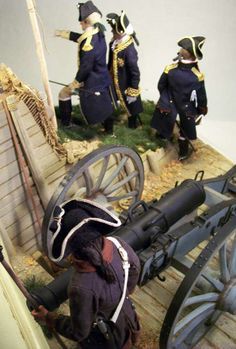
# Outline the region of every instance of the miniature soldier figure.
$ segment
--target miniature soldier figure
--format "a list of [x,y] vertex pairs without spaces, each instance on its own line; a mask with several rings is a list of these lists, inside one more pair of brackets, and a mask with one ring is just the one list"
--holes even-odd
[[80,103],[82,111],[89,124],[94,124],[103,122],[106,132],[113,133],[113,119],[112,114],[114,110],[111,100],[109,88],[111,83],[111,79],[106,64],[106,55],[107,49],[104,34],[105,27],[100,23],[102,14],[93,3],[91,0],[86,2],[78,4],[79,14],[79,20],[84,34],[79,34],[74,32],[62,30],[56,30],[55,35],[78,43],[78,70],[76,75],[74,81],[60,91],[59,96],[59,108],[62,124],[66,126],[70,125],[72,107],[71,102],[71,96],[78,88],[80,99]]
[[177,57],[173,60],[178,60],[178,62],[167,66],[162,74],[158,83],[158,88],[160,96],[150,125],[157,130],[157,136],[163,139],[171,140],[177,113],[180,119],[180,132],[178,140],[179,148],[179,160],[187,159],[191,154],[191,149],[189,149],[189,140],[194,140],[197,138],[196,129],[197,120],[203,115],[207,115],[207,99],[204,81],[204,76],[200,71],[198,65],[198,60],[202,59],[203,55],[201,50],[206,38],[200,36],[192,37],[188,36],[180,40],[178,44],[181,48]]
[[[70,200],[55,208],[54,215],[54,220],[49,228],[53,234],[50,243],[49,257],[53,262],[58,262],[70,255],[74,271],[69,282],[68,291],[70,310],[70,316],[58,315],[48,312],[44,306],[39,306],[39,310],[35,310],[31,313],[36,319],[54,329],[63,336],[79,343],[81,349],[130,349],[137,339],[140,327],[134,307],[128,295],[133,292],[138,280],[140,269],[139,259],[131,247],[121,239],[104,237],[121,224],[120,220],[111,212],[97,203],[87,200]],[[128,283],[124,278],[125,273],[128,277]],[[123,264],[125,255],[126,262],[125,269]]]
[[134,45],[134,41],[138,44],[134,30],[125,13],[122,11],[120,16],[113,13],[107,15],[107,20],[112,28],[113,38],[110,44],[108,68],[109,68],[112,78],[117,98],[119,101],[122,108],[128,115],[128,128],[135,128],[138,126],[138,122],[141,124],[139,113],[143,112],[143,108],[140,96],[140,90],[139,86],[140,78],[140,72],[138,66],[138,57],[136,49]]

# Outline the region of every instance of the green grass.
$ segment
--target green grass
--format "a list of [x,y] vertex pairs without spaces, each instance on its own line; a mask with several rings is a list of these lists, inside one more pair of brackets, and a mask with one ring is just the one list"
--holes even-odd
[[[62,128],[59,124],[58,132],[59,138],[62,143],[69,140],[73,140],[84,141],[82,140],[90,141],[98,139],[104,144],[119,145],[123,145],[131,148],[138,152],[142,153],[149,149],[154,150],[157,148],[166,145],[162,141],[157,139],[153,133],[150,124],[155,105],[153,101],[143,101],[144,111],[140,116],[142,123],[142,128],[130,129],[127,126],[127,121],[122,121],[121,118],[122,114],[121,110],[117,110],[115,113],[114,133],[116,138],[106,135],[102,130],[102,125],[100,124],[93,126],[87,125],[80,112],[78,104],[73,107],[73,116],[72,120],[75,125],[71,128]],[[56,112],[58,116],[58,107],[56,107]]]

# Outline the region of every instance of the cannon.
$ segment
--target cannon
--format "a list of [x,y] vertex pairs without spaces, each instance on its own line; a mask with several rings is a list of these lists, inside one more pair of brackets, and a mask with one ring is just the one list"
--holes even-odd
[[[236,165],[224,175],[209,179],[204,179],[204,171],[198,172],[194,179],[188,179],[179,184],[162,196],[159,200],[155,199],[150,202],[145,202],[141,200],[144,181],[144,173],[142,161],[136,152],[123,146],[105,146],[86,156],[73,167],[59,185],[51,199],[46,210],[43,223],[42,238],[43,250],[48,255],[48,244],[51,238],[49,227],[52,220],[55,206],[70,198],[76,198],[81,197],[97,201],[112,210],[116,209],[116,203],[126,199],[130,207],[119,214],[123,225],[115,230],[110,234],[120,237],[133,247],[139,257],[142,265],[139,282],[140,288],[156,276],[165,283],[164,271],[171,266],[183,275],[183,279],[167,311],[161,330],[159,343],[161,349],[190,349],[196,345],[216,321],[222,312],[236,314],[236,192]],[[34,298],[50,310],[54,309],[67,299],[66,291],[71,271],[70,267],[66,272],[62,274],[49,284],[33,293]],[[196,258],[189,253],[201,244],[201,251]]]

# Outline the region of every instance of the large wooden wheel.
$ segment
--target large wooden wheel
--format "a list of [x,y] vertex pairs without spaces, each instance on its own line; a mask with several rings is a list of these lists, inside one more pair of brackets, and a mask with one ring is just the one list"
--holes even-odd
[[51,233],[49,229],[52,219],[55,206],[59,205],[65,201],[74,198],[86,198],[100,203],[110,209],[114,209],[115,205],[123,200],[128,200],[128,204],[132,204],[141,198],[144,182],[144,171],[142,161],[139,155],[131,149],[124,146],[104,146],[87,155],[74,166],[63,179],[54,193],[47,207],[43,221],[42,234],[42,239],[43,249],[46,255],[48,255],[48,244],[51,239]]
[[218,229],[217,233],[211,240],[195,261],[183,280],[174,297],[168,310],[162,326],[160,337],[160,349],[188,349],[193,348],[213,325],[222,312],[228,312],[232,314],[236,314],[236,234],[235,230],[236,224],[236,216],[231,216],[230,220],[222,227]]

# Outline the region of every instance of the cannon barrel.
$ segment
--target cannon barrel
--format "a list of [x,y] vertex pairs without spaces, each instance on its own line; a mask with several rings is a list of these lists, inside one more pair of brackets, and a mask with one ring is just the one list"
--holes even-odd
[[139,216],[131,218],[131,222],[124,226],[115,230],[112,234],[121,238],[129,244],[136,252],[142,250],[143,250],[149,246],[153,236],[157,233],[164,233],[175,223],[201,205],[205,200],[205,191],[203,186],[199,182],[192,180],[186,180],[165,194],[159,201],[153,203]]
[[[136,251],[143,250],[149,246],[153,236],[155,233],[164,233],[175,223],[180,219],[191,212],[202,204],[205,200],[205,191],[203,185],[196,181],[192,180],[186,180],[178,186],[174,188],[164,195],[160,200],[149,205],[142,213],[137,216],[130,216],[131,220],[127,225],[122,226],[114,231],[113,235],[120,237]],[[49,284],[34,291],[32,295],[38,303],[44,305],[47,309],[51,311],[55,309],[67,299],[67,288],[73,268],[69,268],[67,271],[56,278]]]

